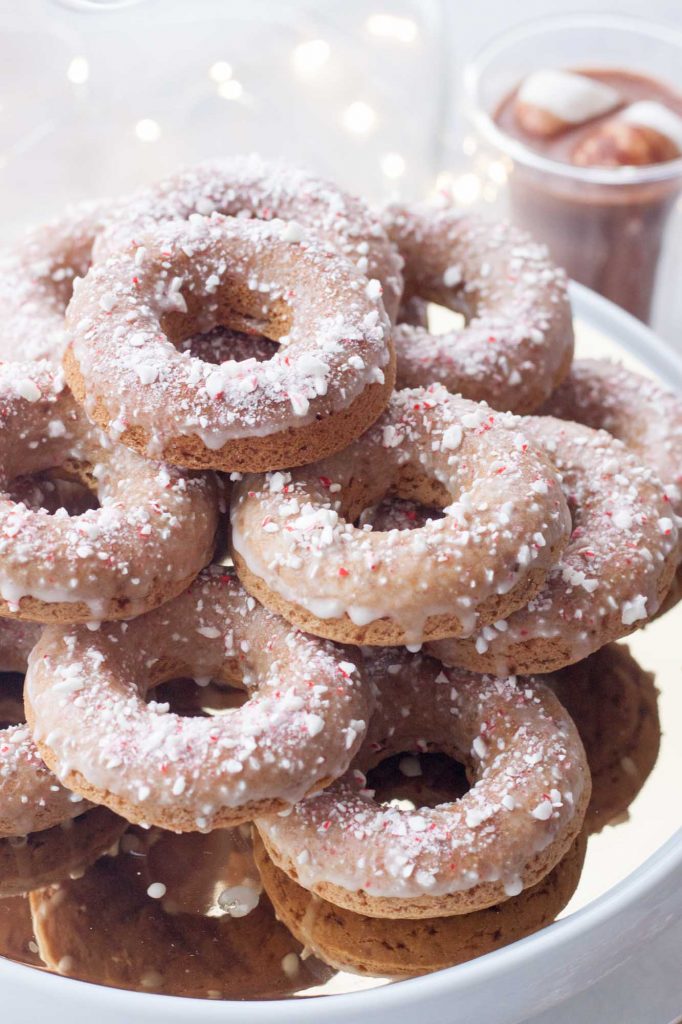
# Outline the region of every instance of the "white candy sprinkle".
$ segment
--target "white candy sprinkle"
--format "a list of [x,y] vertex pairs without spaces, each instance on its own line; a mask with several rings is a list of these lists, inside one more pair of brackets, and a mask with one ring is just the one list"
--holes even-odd
[[443,282],[446,287],[450,288],[455,287],[460,284],[463,278],[461,267],[457,265],[452,265],[446,269],[443,275]]
[[553,810],[551,801],[548,799],[544,799],[531,811],[531,815],[535,818],[542,821],[547,820],[552,816]]
[[639,620],[647,617],[646,603],[647,599],[644,595],[638,594],[633,599],[624,601],[622,608],[621,620],[624,625],[630,625]]
[[41,392],[35,382],[28,378],[20,378],[15,384],[15,388],[19,396],[32,403],[38,401],[41,397]]
[[442,438],[441,447],[447,450],[456,450],[461,444],[463,437],[463,432],[461,427],[457,424],[453,424],[444,431]]

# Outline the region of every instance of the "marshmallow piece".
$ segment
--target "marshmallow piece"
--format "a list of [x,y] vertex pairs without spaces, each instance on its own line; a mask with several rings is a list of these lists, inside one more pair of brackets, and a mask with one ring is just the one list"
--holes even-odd
[[619,93],[610,86],[586,76],[560,70],[547,69],[532,73],[522,82],[517,98],[519,102],[546,111],[558,120],[566,124],[580,124],[615,108],[621,101]]
[[620,120],[647,128],[657,132],[674,143],[678,150],[682,153],[682,118],[663,104],[656,101],[639,101],[628,106],[618,115]]

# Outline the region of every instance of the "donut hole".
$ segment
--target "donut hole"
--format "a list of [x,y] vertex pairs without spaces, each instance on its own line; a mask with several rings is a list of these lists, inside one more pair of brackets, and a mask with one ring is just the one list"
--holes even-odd
[[445,516],[441,508],[425,505],[417,501],[398,497],[395,493],[389,492],[377,504],[367,507],[356,520],[353,525],[359,528],[369,525],[374,530],[386,532],[393,529],[402,530],[412,530],[422,527],[430,520],[438,520]]
[[225,715],[238,709],[248,701],[248,692],[242,687],[210,680],[198,682],[194,679],[184,676],[171,679],[149,691],[148,699],[160,703],[168,703],[172,712],[187,717],[217,717]]
[[260,334],[236,330],[222,325],[218,325],[204,332],[191,335],[180,342],[178,346],[179,350],[210,364],[218,365],[226,361],[241,362],[251,358],[259,362],[264,362],[272,358],[279,348],[278,344]]
[[[226,273],[215,294],[208,294],[199,269],[185,256],[177,261],[176,276],[184,278],[187,286],[182,288],[183,311],[171,310],[160,313],[158,323],[168,341],[178,350],[185,350],[188,343],[190,351],[193,345],[210,354],[225,348],[236,353],[236,361],[251,357],[246,340],[250,339],[250,348],[258,349],[257,338],[273,344],[290,331],[293,321],[293,310],[283,299],[264,297],[263,293],[249,288],[244,280]],[[264,358],[270,358],[266,345]],[[235,358],[228,354],[227,361]]]
[[0,730],[23,724],[25,720],[23,701],[23,690],[24,678],[23,674],[14,672],[0,672]]
[[429,302],[427,306],[427,329],[433,336],[439,336],[462,330],[468,321],[468,317],[463,311],[459,311],[434,302]]
[[389,531],[393,529],[416,529],[424,527],[429,520],[436,520],[444,518],[443,510],[453,502],[453,496],[442,483],[428,475],[422,467],[408,463],[387,476],[377,471],[370,477],[359,468],[356,476],[352,477],[343,491],[339,515],[357,527],[366,529],[369,525],[375,531]]
[[402,304],[398,322],[426,330],[432,335],[437,336],[460,331],[465,327],[468,318],[463,309],[459,310],[443,305],[436,301],[430,301],[417,295],[413,295]]
[[389,805],[408,811],[423,807],[432,808],[461,799],[469,791],[470,786],[464,766],[452,757],[442,752],[415,752],[413,750],[391,755],[367,772],[367,789],[374,790],[376,802],[381,805]]
[[100,503],[96,491],[84,481],[83,477],[61,468],[17,477],[9,483],[6,494],[14,501],[22,503],[32,511],[42,511],[53,515],[63,508],[72,517],[81,515],[88,511],[99,509]]

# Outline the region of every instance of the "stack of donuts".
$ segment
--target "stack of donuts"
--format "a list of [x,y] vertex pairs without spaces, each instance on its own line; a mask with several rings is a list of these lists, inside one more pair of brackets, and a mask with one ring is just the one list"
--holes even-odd
[[[0,487],[0,668],[15,675],[0,678],[0,897],[31,892],[35,935],[45,964],[78,975],[77,952],[92,957],[92,939],[77,935],[89,867],[113,848],[146,856],[145,835],[188,834],[185,871],[192,872],[194,843],[253,822],[253,856],[269,901],[298,944],[335,968],[391,977],[425,973],[489,951],[551,923],[572,896],[580,875],[588,833],[623,815],[655,762],[659,733],[653,681],[617,642],[669,606],[680,557],[677,514],[682,512],[682,404],[657,385],[609,362],[573,360],[573,333],[565,276],[525,233],[442,204],[370,210],[365,202],[299,169],[246,156],[194,167],[119,200],[84,204],[28,234],[0,258]],[[237,687],[242,697],[220,715],[189,712],[169,683],[182,678],[196,696]],[[430,757],[462,765],[457,786],[426,785]],[[428,303],[462,314],[463,324],[436,336],[428,327]],[[379,775],[393,757],[401,797],[387,798]],[[132,884],[103,861],[96,887]],[[235,987],[202,982],[214,995]],[[119,933],[107,914],[107,940]],[[280,969],[293,976],[289,953]]]

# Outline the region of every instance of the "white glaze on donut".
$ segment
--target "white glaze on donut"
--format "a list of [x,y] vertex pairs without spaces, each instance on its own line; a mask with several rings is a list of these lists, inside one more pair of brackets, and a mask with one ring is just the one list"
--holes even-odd
[[651,470],[644,468],[622,443],[604,432],[545,416],[524,418],[520,427],[533,443],[545,449],[562,477],[562,485],[573,514],[572,538],[538,594],[529,604],[501,622],[486,626],[471,639],[438,641],[429,648],[434,655],[449,664],[462,664],[476,671],[550,671],[584,658],[604,644],[631,633],[656,612],[670,584],[677,559],[678,531],[672,506],[661,481]]
[[[192,578],[211,557],[218,517],[218,499],[213,480],[143,460],[121,446],[112,445],[101,432],[91,427],[63,384],[63,378],[46,362],[0,364],[0,581],[0,596],[6,604],[0,613],[46,621],[56,617],[69,622],[134,615],[168,598],[178,586]],[[91,484],[102,506],[73,517],[63,507],[54,514],[18,503],[7,491],[16,476],[64,468]],[[24,598],[37,599],[44,607],[27,606]]]
[[[287,818],[270,815],[255,822],[273,859],[305,886],[344,906],[342,890],[365,893],[375,901],[362,909],[371,916],[411,916],[410,899],[434,898],[434,914],[460,912],[455,901],[439,911],[438,897],[469,893],[473,905],[476,887],[488,883],[500,883],[481,899],[485,905],[520,891],[535,856],[558,840],[554,860],[558,860],[579,828],[589,797],[589,775],[581,742],[569,716],[545,686],[527,679],[500,679],[444,668],[431,658],[386,649],[368,658],[366,670],[377,691],[377,704],[366,739],[347,774],[323,792],[301,801]],[[473,788],[458,802],[407,810],[395,805],[378,805],[367,785],[366,772],[385,758],[405,750],[438,750],[466,764]],[[392,908],[382,911],[380,899],[400,900],[401,915]]]
[[[395,392],[386,412],[369,432],[340,454],[296,471],[246,477],[234,486],[231,508],[231,545],[251,573],[263,581],[271,591],[325,621],[346,616],[359,627],[387,617],[399,625],[406,643],[421,643],[428,617],[447,613],[453,618],[451,635],[468,635],[476,628],[481,604],[492,596],[511,592],[532,568],[549,568],[549,553],[559,549],[569,530],[568,512],[551,465],[526,443],[517,417],[450,395],[441,385]],[[362,511],[392,489],[404,497],[424,486],[429,479],[434,499],[446,507],[444,516],[411,533],[373,531],[371,525],[353,526]]]
[[487,400],[494,408],[529,413],[546,398],[568,370],[573,350],[573,335],[565,274],[551,263],[546,247],[533,241],[525,232],[504,222],[490,223],[474,215],[465,214],[449,205],[389,206],[384,217],[389,233],[405,259],[405,297],[418,296],[464,314],[467,320],[465,327],[436,336],[420,323],[400,323],[394,331],[398,387],[422,386],[439,380],[452,392],[474,400]]
[[[279,435],[345,409],[370,385],[382,382],[391,357],[389,326],[378,289],[345,259],[322,248],[312,239],[289,240],[289,227],[283,220],[266,222],[195,214],[189,220],[160,224],[152,234],[138,237],[138,244],[94,267],[76,290],[67,315],[73,353],[83,379],[88,411],[98,402],[105,403],[109,416],[108,432],[115,437],[135,427],[149,436],[148,453],[157,454],[177,436],[197,436],[208,449],[216,452],[231,440]],[[278,352],[265,363],[250,359],[213,365],[176,349],[167,332],[178,342],[188,333],[212,330],[229,309],[235,293],[258,293],[261,325],[266,333],[270,317],[277,321]]]
[[[259,606],[222,567],[205,571],[187,592],[156,611],[126,623],[103,624],[99,630],[48,628],[32,655],[26,680],[27,714],[42,753],[59,778],[84,795],[88,793],[130,819],[185,831],[206,830],[249,819],[255,807],[279,810],[343,773],[364,737],[371,701],[353,652],[304,635]],[[227,715],[208,718],[179,716],[152,699],[146,704],[147,691],[168,678],[189,675],[201,680],[240,681],[248,692],[248,702]]]
[[[23,720],[23,705],[14,682],[9,688],[0,677],[0,720],[8,723],[0,732],[0,838],[10,836],[23,836],[31,832],[47,829],[81,814],[88,806],[82,799],[62,787],[43,762],[27,726]],[[0,666],[2,671],[25,672],[29,653],[39,638],[42,628],[31,623],[0,619]]]
[[288,233],[292,242],[312,230],[334,251],[346,256],[368,279],[377,278],[381,283],[385,307],[390,317],[395,318],[402,291],[401,260],[389,241],[379,219],[362,199],[347,194],[334,184],[316,177],[305,170],[281,161],[268,162],[254,154],[201,164],[169,177],[131,196],[118,210],[96,246],[97,258],[137,241],[141,235],[162,221],[187,218],[194,213],[206,215],[216,212],[242,218],[252,217],[268,221],[276,217],[292,223]]
[[574,361],[569,374],[540,410],[542,414],[577,422],[593,428],[606,430],[637,454],[643,464],[651,466],[660,477],[666,488],[666,493],[676,514],[682,516],[682,400],[655,380],[645,377],[617,363],[607,360],[582,359]]

